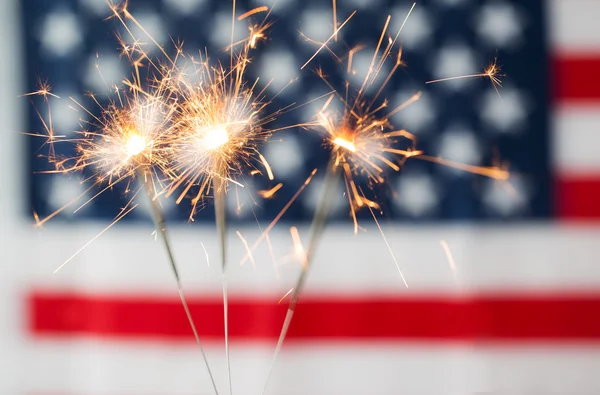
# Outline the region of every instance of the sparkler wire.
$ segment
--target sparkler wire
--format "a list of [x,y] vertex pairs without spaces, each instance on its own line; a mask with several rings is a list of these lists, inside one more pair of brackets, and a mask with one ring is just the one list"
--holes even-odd
[[307,248],[303,260],[302,270],[300,275],[293,290],[290,301],[278,340],[265,385],[263,389],[263,395],[265,394],[275,365],[281,350],[298,303],[301,291],[307,278],[314,254],[326,224],[332,201],[334,200],[334,195],[337,189],[336,187],[342,174],[336,162],[336,154],[334,153],[329,162],[324,181],[321,197],[312,221]]
[[224,317],[224,332],[225,344],[226,360],[228,372],[229,392],[231,395],[232,390],[231,370],[229,348],[228,323],[228,296],[226,276],[227,248],[227,234],[226,211],[226,203],[225,199],[226,195],[226,183],[220,176],[216,176],[213,180],[215,213],[215,222],[220,243],[222,278],[223,309]]
[[154,192],[152,186],[146,173],[138,168],[137,174],[143,182],[147,192],[150,203],[150,212],[155,225],[159,234],[166,252],[177,284],[178,292],[180,299],[197,344],[202,354],[215,394],[218,394],[216,383],[209,365],[205,351],[203,347],[185,296],[177,265],[175,260],[170,241],[167,234],[166,223],[162,210],[157,201],[153,197]]

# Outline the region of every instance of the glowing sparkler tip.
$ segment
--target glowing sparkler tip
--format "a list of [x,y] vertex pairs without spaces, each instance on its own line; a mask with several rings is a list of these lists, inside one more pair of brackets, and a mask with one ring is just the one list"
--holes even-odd
[[213,150],[217,149],[225,144],[229,141],[229,135],[226,127],[222,126],[216,126],[209,129],[201,140],[203,146],[209,149]]
[[333,140],[333,144],[338,145],[336,146],[342,147],[352,152],[356,152],[357,151],[356,147],[353,142],[351,142],[343,138],[339,137],[338,137]]
[[132,133],[129,137],[125,145],[125,149],[128,157],[131,157],[139,154],[146,148],[147,144],[145,140],[140,134]]

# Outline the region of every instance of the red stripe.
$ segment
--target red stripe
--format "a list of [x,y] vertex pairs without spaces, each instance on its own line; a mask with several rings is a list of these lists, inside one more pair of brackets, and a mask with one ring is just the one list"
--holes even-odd
[[[559,104],[572,104],[597,105],[600,110],[600,78],[595,77],[600,71],[600,53],[598,54],[589,54],[556,56],[553,61],[551,85],[554,91],[554,99]],[[560,219],[581,220],[589,220],[596,221],[600,219],[600,175],[581,176],[576,174],[563,175],[559,174],[555,183],[555,206]]]
[[600,219],[600,176],[595,176],[583,177],[571,175],[569,176],[558,177],[555,184],[556,190],[556,205],[559,217],[564,219],[587,220],[595,221]]
[[557,102],[579,102],[600,101],[600,78],[597,78],[600,68],[600,54],[592,55],[587,54],[578,56],[573,54],[563,56],[559,55],[554,58],[553,62],[550,85],[553,89],[553,95]]
[[[301,300],[289,331],[289,339],[415,339],[453,341],[470,341],[490,339],[537,340],[600,339],[600,295],[572,297],[542,296],[481,297],[466,299],[435,297],[412,298],[384,297],[362,299],[308,298]],[[66,336],[87,335],[114,338],[132,338],[191,339],[191,332],[178,299],[157,299],[150,296],[127,297],[111,296],[87,296],[79,294],[54,294],[34,293],[28,299],[31,314],[30,331],[36,335]],[[230,340],[258,341],[277,338],[287,307],[270,300],[233,299],[230,303]],[[221,338],[223,333],[221,300],[216,299],[190,300],[190,307],[202,338]]]

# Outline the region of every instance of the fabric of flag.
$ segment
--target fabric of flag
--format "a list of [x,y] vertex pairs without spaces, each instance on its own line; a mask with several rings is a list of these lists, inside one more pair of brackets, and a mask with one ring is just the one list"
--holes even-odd
[[[600,318],[600,269],[594,256],[600,231],[573,221],[600,218],[596,134],[600,127],[600,90],[594,72],[600,68],[600,3],[590,0],[425,0],[418,2],[400,37],[407,66],[395,75],[383,93],[394,107],[421,90],[421,98],[391,119],[394,125],[417,135],[418,147],[433,155],[472,165],[491,165],[497,160],[510,163],[510,185],[441,166],[410,160],[400,172],[390,174],[389,187],[375,191],[383,207],[384,238],[366,211],[361,213],[359,235],[353,236],[351,218],[341,189],[288,336],[266,394],[594,394],[600,392]],[[40,174],[49,168],[42,141],[16,132],[44,133],[36,108],[47,118],[40,100],[17,99],[17,95],[36,90],[40,79],[48,81],[60,99],[49,100],[56,134],[70,136],[89,119],[68,98],[85,103],[88,90],[106,98],[112,86],[132,74],[127,59],[119,56],[115,31],[128,38],[121,24],[111,18],[105,0],[22,0],[0,3],[0,43],[6,62],[0,62],[2,140],[0,147],[3,264],[7,267],[0,312],[8,318],[1,326],[1,394],[210,394],[210,380],[180,303],[167,261],[143,205],[88,246],[56,276],[51,272],[105,228],[126,202],[118,188],[95,198],[80,210],[66,209],[41,229],[32,229],[32,211],[43,218],[83,193],[86,174]],[[294,284],[300,270],[288,228],[297,225],[304,241],[322,187],[317,176],[270,234],[270,246],[263,242],[250,260],[239,266],[246,252],[240,236],[251,242],[260,236],[259,224],[271,222],[315,167],[323,171],[328,156],[309,129],[280,132],[262,150],[283,188],[269,201],[244,198],[268,186],[261,178],[247,178],[241,208],[230,201],[230,329],[233,394],[261,393],[288,302],[280,299]],[[266,85],[272,97],[294,79],[273,104],[305,103],[329,90],[312,71],[299,68],[319,47],[301,36],[323,42],[334,32],[332,1],[278,0],[272,11],[268,40],[254,52],[248,76]],[[175,251],[196,323],[221,394],[227,389],[218,245],[211,203],[188,224],[189,205],[165,201]],[[207,48],[213,59],[226,60],[231,31],[231,2],[212,0],[130,0],[128,8],[158,43],[169,48],[173,39],[183,39],[185,52]],[[359,87],[388,14],[392,16],[389,31],[395,35],[412,4],[408,1],[376,0],[337,0],[337,24],[358,10],[330,47],[337,55],[360,43],[366,47],[355,56],[351,74],[325,50],[314,59],[310,68],[321,66],[339,88],[346,79]],[[480,72],[497,58],[505,74],[499,96],[488,78],[464,79],[426,85],[425,81]],[[324,101],[317,101],[285,115],[280,124],[307,122]],[[237,15],[261,5],[273,6],[274,0],[237,1]],[[235,22],[236,41],[247,34],[246,20]],[[57,153],[68,156],[74,152],[71,144],[57,144]],[[142,31],[132,28],[141,41],[148,40]],[[452,251],[449,259],[440,241]]]

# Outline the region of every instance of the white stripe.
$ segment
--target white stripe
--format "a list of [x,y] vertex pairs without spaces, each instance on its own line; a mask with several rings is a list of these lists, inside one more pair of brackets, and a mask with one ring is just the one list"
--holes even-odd
[[[332,345],[314,343],[309,345],[286,345],[274,370],[269,394],[303,395],[330,394],[378,394],[459,395],[477,393],[519,394],[523,393],[592,394],[600,390],[600,348],[596,346],[567,347],[549,346],[485,346],[481,347],[391,343],[368,344],[336,343]],[[36,393],[104,394],[211,394],[211,387],[199,351],[190,345],[170,345],[93,342],[89,340],[70,340],[66,341],[36,341],[31,346],[27,368],[30,379],[23,383],[28,391]],[[233,393],[260,395],[272,355],[272,346],[246,346],[234,345],[231,350]],[[208,348],[208,357],[220,391],[226,393],[226,374],[223,351],[216,348]]]
[[600,27],[598,23],[598,18],[600,14],[600,2],[593,0],[550,0],[550,15],[548,27],[554,49],[560,53],[578,52],[587,51],[600,53]]
[[15,322],[21,318],[19,284],[17,280],[21,266],[10,264],[19,253],[12,238],[14,219],[21,217],[25,209],[23,195],[24,182],[27,178],[23,166],[26,162],[25,137],[20,133],[29,132],[23,127],[24,109],[28,102],[28,99],[17,97],[25,92],[22,84],[26,68],[23,64],[24,39],[19,25],[20,17],[18,10],[23,4],[19,1],[0,1],[0,46],[2,53],[0,64],[0,145],[0,179],[0,261],[3,267],[0,282],[2,289],[0,298],[0,334],[0,394],[18,394],[20,366],[24,366],[18,338],[19,333],[15,329]]
[[[543,225],[501,227],[480,225],[467,227],[453,226],[395,228],[386,230],[386,234],[409,286],[405,287],[377,229],[373,227],[353,238],[351,225],[344,227],[329,227],[320,245],[306,289],[318,293],[375,292],[423,293],[473,291],[593,290],[597,291],[600,284],[600,267],[594,254],[600,235],[600,229]],[[161,245],[152,239],[150,226],[118,226],[105,234],[56,275],[50,274],[60,263],[94,236],[89,225],[54,226],[35,236],[28,231],[12,240],[21,246],[19,257],[21,262],[25,253],[29,280],[33,287],[125,292],[173,293],[173,277]],[[212,226],[170,229],[187,292],[219,294],[220,290],[220,267],[217,258],[218,247]],[[297,261],[279,267],[278,279],[265,243],[255,252],[256,268],[250,263],[239,266],[246,249],[234,234],[230,236],[229,288],[232,293],[282,295],[292,287],[300,269]],[[280,262],[292,251],[291,240],[283,225],[271,233],[273,252]],[[446,240],[454,256],[456,273],[452,271],[440,242]],[[251,243],[260,233],[242,227],[242,232]],[[200,242],[206,246],[211,262],[208,267]],[[306,229],[301,229],[301,237],[306,241]]]
[[566,177],[570,175],[579,176],[600,175],[600,156],[597,151],[600,144],[600,112],[598,106],[588,105],[565,105],[556,110],[555,115],[553,129],[552,153],[554,166],[560,174]]

